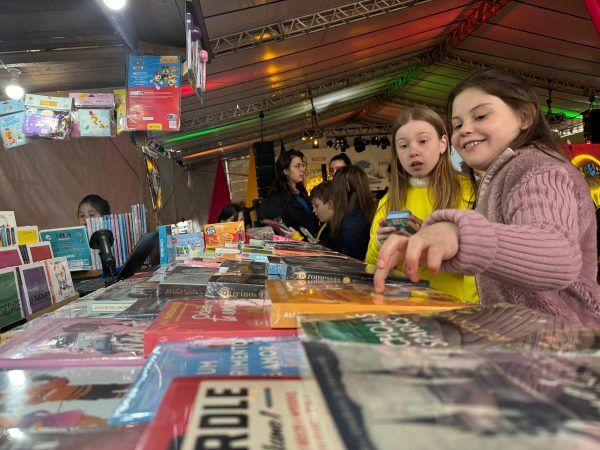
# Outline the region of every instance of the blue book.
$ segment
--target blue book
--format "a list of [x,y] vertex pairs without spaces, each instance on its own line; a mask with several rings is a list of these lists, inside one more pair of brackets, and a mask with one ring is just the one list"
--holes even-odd
[[44,230],[40,231],[40,241],[50,243],[54,257],[66,257],[70,270],[92,270],[92,257],[91,250],[88,243],[88,238],[85,226],[79,226],[77,227],[72,227]]
[[169,264],[175,260],[174,256],[174,252],[172,240],[172,230],[171,225],[162,225],[158,227],[159,243],[159,250],[160,264]]
[[151,422],[172,380],[179,377],[190,376],[259,376],[272,377],[299,376],[306,373],[306,363],[301,343],[295,338],[275,338],[237,339],[220,339],[174,342],[159,344],[152,352],[134,384],[109,420],[109,424],[114,425],[138,422]]
[[175,250],[175,259],[182,259],[191,256],[196,256],[200,252],[204,252],[204,238],[202,232],[191,232],[193,233],[188,233],[173,235],[173,243]]

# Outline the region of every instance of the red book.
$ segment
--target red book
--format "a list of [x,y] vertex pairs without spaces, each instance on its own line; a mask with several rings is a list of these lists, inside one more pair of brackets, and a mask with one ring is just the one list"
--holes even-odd
[[328,449],[336,450],[344,447],[325,405],[318,387],[314,381],[291,378],[270,379],[247,377],[214,378],[200,377],[176,378],[171,384],[152,423],[148,425],[137,448],[147,450],[166,450],[174,448],[185,450],[216,448],[245,448],[249,449],[284,448],[303,450]]
[[169,303],[153,323],[144,333],[144,355],[148,356],[156,345],[160,342],[178,341],[194,339],[221,338],[239,338],[273,336],[297,336],[297,329],[271,329],[270,322],[270,313],[268,307],[260,306],[251,306],[247,304],[236,305],[236,300],[227,302],[219,301],[210,301],[176,300]]

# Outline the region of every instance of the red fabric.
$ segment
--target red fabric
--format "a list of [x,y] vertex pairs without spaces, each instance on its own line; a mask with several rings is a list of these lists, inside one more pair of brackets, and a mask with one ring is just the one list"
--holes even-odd
[[230,194],[226,176],[220,156],[217,163],[217,170],[213,188],[211,204],[208,219],[208,223],[213,223],[217,222],[218,217],[223,207],[231,202]]
[[600,0],[584,0],[585,5],[589,13],[593,23],[599,36],[600,36]]

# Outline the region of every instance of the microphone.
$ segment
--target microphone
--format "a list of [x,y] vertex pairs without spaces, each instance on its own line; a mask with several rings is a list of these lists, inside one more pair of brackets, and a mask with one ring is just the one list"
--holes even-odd
[[112,232],[106,229],[102,229],[94,232],[90,239],[89,244],[92,249],[99,250],[104,275],[107,276],[114,277],[116,268],[116,261],[113,255],[112,250],[114,239]]

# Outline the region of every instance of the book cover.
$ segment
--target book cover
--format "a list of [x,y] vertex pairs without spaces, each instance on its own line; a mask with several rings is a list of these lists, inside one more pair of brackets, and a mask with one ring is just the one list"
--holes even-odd
[[151,422],[168,387],[175,378],[187,376],[263,376],[267,377],[300,376],[306,369],[302,346],[296,338],[259,338],[257,339],[218,339],[164,343],[157,346],[152,352],[134,384],[109,421],[113,425],[125,424],[135,422]]
[[269,276],[269,267],[268,263],[258,262],[247,260],[240,261],[232,260],[228,260],[221,263],[219,271],[220,273],[235,274],[248,274],[257,275],[265,277]]
[[35,243],[39,242],[38,226],[18,226],[17,229],[17,241],[18,245],[23,245],[28,244]]
[[216,272],[214,268],[194,267],[179,264],[169,269],[165,275],[164,279],[159,283],[158,290],[158,295],[162,297],[198,297],[203,298],[205,294],[208,281]]
[[267,292],[265,282],[268,278],[264,275],[227,273],[215,275],[210,278],[207,284],[205,297],[208,299],[267,299]]
[[106,109],[78,109],[73,116],[74,120],[74,133],[81,137],[110,137],[113,133],[113,128],[112,124],[113,120],[112,114],[113,114],[112,110]]
[[[128,390],[139,371],[139,367],[96,367],[92,369],[80,367],[78,368],[31,368],[15,370],[0,369],[0,423],[3,429],[11,428],[40,430],[73,427],[86,427],[106,425],[108,419]],[[51,445],[51,441],[47,441],[46,445]]]
[[179,130],[180,122],[180,81],[181,77],[179,56],[128,56],[128,72],[126,106],[127,110],[126,121],[127,130],[156,131],[170,131]]
[[110,286],[109,288],[97,291],[87,296],[88,311],[90,314],[103,313],[116,313],[121,312],[127,309],[133,304],[139,300],[151,301],[157,298],[157,282],[141,281],[132,284],[126,283],[120,283]]
[[174,448],[185,450],[208,448],[281,449],[311,450],[316,449],[339,450],[344,448],[341,439],[325,406],[323,398],[313,380],[284,379],[229,378],[225,379],[196,377],[175,379],[165,395],[154,421],[147,427],[139,446],[146,450],[166,450]]
[[298,326],[297,316],[315,314],[374,313],[418,313],[433,312],[464,308],[469,306],[448,295],[432,289],[413,285],[402,285],[396,284],[388,286],[385,294],[375,294],[372,284],[356,284],[350,285],[342,283],[309,283],[305,281],[292,281],[268,280],[266,284],[268,289],[268,295],[272,302],[271,311],[271,326],[275,328],[294,328]]
[[51,245],[47,242],[36,242],[34,243],[30,243],[26,245],[29,262],[38,262],[54,258],[52,251]]
[[69,265],[70,270],[92,270],[92,261],[91,250],[88,243],[88,238],[86,228],[82,226],[77,227],[70,227],[44,230],[40,231],[40,240],[44,242],[49,242],[52,248],[52,252],[55,257],[66,257]]
[[48,318],[46,319],[37,319],[34,326],[28,328],[17,336],[4,343],[0,348],[0,367],[9,368],[17,368],[47,366],[86,366],[109,365],[141,365],[144,361],[142,357],[144,331],[150,322],[119,319],[81,318],[66,319]]
[[3,144],[5,149],[10,149],[30,143],[31,139],[23,132],[23,127],[25,120],[25,110],[11,114],[3,115],[0,116],[0,130]]
[[209,301],[175,300],[169,303],[144,334],[144,355],[148,356],[153,349],[158,343],[183,340],[217,338],[240,338],[274,336],[296,336],[297,330],[271,330],[268,309],[262,306],[237,305],[233,302]]
[[0,211],[0,228],[8,228],[10,227],[15,228],[17,227],[15,215],[14,211]]
[[238,222],[231,222],[208,224],[204,224],[204,229],[205,249],[213,249],[219,247],[225,247],[226,244],[231,243],[236,243],[245,240],[245,229],[243,220]]
[[307,342],[305,348],[315,376],[346,447],[350,450],[395,449],[401,441],[402,447],[417,450],[440,448],[453,450],[476,449],[593,449],[598,445],[598,383],[599,377],[597,357],[566,358],[550,352],[488,351],[473,351],[465,352],[440,349],[408,348],[353,344],[331,344]]
[[26,307],[25,315],[29,315],[49,307],[53,305],[52,296],[47,277],[45,266],[43,262],[38,262],[19,266],[18,269],[23,288],[25,299],[23,303]]
[[137,300],[126,309],[116,314],[114,318],[144,319],[145,320],[155,319],[166,306],[173,298],[168,297],[166,298],[156,297],[158,298],[143,298]]
[[172,236],[173,244],[175,247],[176,259],[184,259],[198,255],[198,252],[204,252],[204,237],[202,232],[191,233],[177,234]]
[[159,243],[159,250],[160,264],[168,264],[174,261],[175,259],[172,236],[172,225],[163,225],[158,227]]
[[570,322],[555,316],[513,305],[478,306],[436,313],[414,314],[391,314],[387,315],[367,314],[340,316],[323,315],[307,316],[300,319],[306,340],[317,341],[372,344],[396,347],[457,348],[474,350],[491,349],[572,351],[595,350],[599,345],[597,332],[580,324]]
[[45,268],[47,273],[48,280],[52,295],[55,304],[65,300],[75,294],[75,290],[68,264],[66,256],[44,261]]
[[17,269],[13,267],[14,268],[0,269],[0,327],[6,326],[19,320],[24,316],[21,294],[18,281]]
[[8,268],[17,266],[23,264],[22,254],[17,246],[9,246],[0,248],[0,269]]

